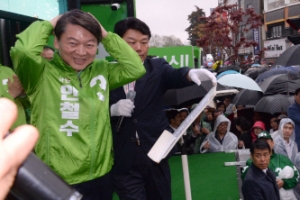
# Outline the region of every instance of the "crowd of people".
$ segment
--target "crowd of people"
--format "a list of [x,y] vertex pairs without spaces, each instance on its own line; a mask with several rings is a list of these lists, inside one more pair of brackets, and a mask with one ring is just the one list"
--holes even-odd
[[[244,180],[242,191],[245,199],[300,199],[300,183],[298,182],[300,166],[300,153],[298,153],[298,147],[296,139],[300,134],[297,130],[297,117],[300,110],[296,110],[300,104],[299,98],[300,88],[295,91],[295,102],[289,107],[288,112],[277,113],[268,117],[262,113],[254,113],[252,107],[252,115],[249,116],[251,109],[243,107],[237,109],[233,104],[231,107],[231,99],[229,96],[218,100],[215,108],[207,107],[198,117],[189,128],[186,135],[182,138],[187,145],[185,152],[192,154],[199,153],[216,152],[220,152],[241,149],[251,149],[251,157],[242,171],[242,177]],[[176,128],[180,125],[184,118],[180,118],[180,110],[172,109],[167,109],[166,113],[169,119],[170,126]],[[255,178],[258,174],[269,181],[268,175],[274,177],[273,183],[264,183],[259,179]],[[239,116],[237,111],[243,109],[247,110],[248,116]],[[265,187],[276,191],[273,193],[262,190]],[[252,169],[249,175],[245,178],[250,168]],[[267,145],[263,144],[261,140],[266,141]],[[182,146],[182,140],[177,146]],[[261,169],[266,172],[261,174]],[[268,169],[270,172],[266,173]]]
[[[164,109],[163,96],[168,89],[181,88],[209,80],[216,86],[216,75],[205,69],[191,69],[187,66],[176,70],[163,59],[147,57],[151,35],[150,29],[142,20],[132,17],[116,22],[113,33],[107,31],[91,14],[74,9],[49,21],[40,21],[32,23],[26,30],[17,35],[17,40],[10,52],[14,70],[0,65],[0,76],[2,83],[0,90],[0,95],[11,100],[14,104],[4,99],[0,100],[0,113],[10,113],[5,116],[1,115],[0,168],[0,187],[5,189],[0,191],[0,199],[4,198],[13,182],[18,167],[34,146],[34,153],[64,180],[83,195],[83,199],[112,199],[113,192],[117,193],[120,199],[154,199],[171,200],[171,179],[168,158],[174,154],[186,154],[217,152],[240,149],[251,149],[251,158],[243,170],[244,183],[242,189],[245,199],[292,199],[298,197],[298,179],[300,167],[298,149],[300,142],[300,88],[295,91],[295,103],[291,105],[287,113],[279,113],[268,118],[259,113],[254,113],[251,117],[239,116],[238,111],[246,108],[241,105],[235,107],[231,102],[231,97],[226,97],[218,101],[215,108],[207,107],[195,120],[170,154],[158,164],[154,162],[146,155],[164,130],[174,132],[196,105],[180,109]],[[100,41],[106,50],[116,61],[112,62],[95,59]],[[48,38],[54,31],[55,37],[54,44],[55,50],[47,45]],[[274,193],[264,192],[263,187],[274,189]],[[255,176],[266,176],[264,180],[258,180]],[[134,97],[129,97],[130,91],[135,91]],[[288,175],[280,172],[290,170],[286,168],[291,168]],[[24,132],[22,141],[17,139]],[[19,126],[23,124],[31,124],[32,126]],[[9,130],[10,135],[4,139]]]
[[[39,138],[34,148],[34,153],[57,174],[64,180],[83,195],[83,199],[111,199],[114,190],[121,199],[171,199],[171,179],[167,158],[158,164],[148,158],[147,153],[163,131],[169,127],[162,99],[166,89],[179,88],[209,80],[216,86],[216,77],[206,69],[191,69],[187,66],[176,70],[163,59],[147,57],[151,32],[147,24],[136,18],[132,17],[119,21],[114,28],[114,33],[106,31],[98,21],[89,13],[74,9],[49,21],[38,21],[33,23],[25,30],[16,36],[17,40],[10,52],[14,71],[1,65],[1,70],[8,70],[7,75],[3,73],[1,92],[1,97],[9,98],[16,103],[18,110],[17,120],[13,126],[16,116],[15,108],[6,100],[1,100],[3,108],[3,113],[10,112],[9,117],[0,122],[6,124],[1,127],[2,143],[0,151],[1,159],[0,187],[6,189],[0,191],[0,198],[4,198],[13,182],[18,167],[29,153],[37,139],[36,128],[39,132]],[[95,59],[100,41],[115,62]],[[53,32],[55,36],[54,42],[55,52],[47,46],[48,39]],[[29,117],[29,123],[33,126],[25,127],[18,126],[27,123],[25,115]],[[24,141],[16,142],[18,137],[24,131]],[[128,98],[129,91],[135,91],[136,95],[132,98]],[[11,135],[4,138],[9,130]],[[34,137],[30,138],[29,130]],[[13,142],[17,143],[9,146]]]

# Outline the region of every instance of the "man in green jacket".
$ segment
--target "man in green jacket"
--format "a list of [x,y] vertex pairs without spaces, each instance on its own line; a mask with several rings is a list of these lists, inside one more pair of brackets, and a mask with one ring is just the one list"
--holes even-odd
[[[276,177],[278,177],[279,173],[284,169],[284,167],[288,166],[292,168],[294,172],[294,176],[291,178],[285,179],[281,179],[277,178],[276,180],[277,182],[278,188],[291,189],[295,187],[297,185],[298,179],[299,174],[296,168],[289,158],[280,154],[277,154],[273,152],[271,156],[269,167],[269,169],[275,173]],[[262,138],[266,140],[273,151],[274,147],[274,142],[271,136],[267,131],[262,131],[258,136],[258,138]],[[253,160],[249,159],[246,164],[242,171],[242,178],[244,179],[245,176],[250,165],[251,165],[252,161]]]
[[11,68],[4,66],[0,64],[0,85],[1,83],[0,92],[0,97],[2,97],[7,98],[11,100],[17,105],[18,113],[18,117],[14,124],[12,125],[11,129],[13,129],[23,124],[26,124],[25,106],[29,104],[28,103],[26,104],[27,99],[25,95],[22,95],[24,92],[23,88],[20,82],[18,77],[13,71]]
[[[61,177],[83,194],[84,199],[110,199],[112,192],[109,173],[113,164],[112,145],[112,137],[109,110],[109,91],[142,77],[146,72],[137,53],[123,40],[115,34],[106,31],[92,15],[79,10],[72,10],[49,21],[35,22],[23,32],[17,36],[17,42],[11,50],[11,55],[16,71],[32,105],[31,114],[31,123],[38,128],[40,135],[38,142],[35,148],[36,154]],[[50,62],[42,58],[41,53],[54,29],[55,36],[54,45],[58,51]],[[112,64],[105,60],[94,60],[100,40],[104,46],[106,50],[117,62]]]

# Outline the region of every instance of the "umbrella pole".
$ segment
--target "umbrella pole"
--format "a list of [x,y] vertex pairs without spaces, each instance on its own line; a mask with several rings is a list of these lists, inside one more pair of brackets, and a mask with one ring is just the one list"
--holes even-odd
[[187,155],[186,148],[186,142],[184,142],[182,146],[182,156],[181,154],[182,165],[184,178],[185,194],[186,198],[184,199],[188,200],[192,200],[191,192],[190,181],[189,171]]

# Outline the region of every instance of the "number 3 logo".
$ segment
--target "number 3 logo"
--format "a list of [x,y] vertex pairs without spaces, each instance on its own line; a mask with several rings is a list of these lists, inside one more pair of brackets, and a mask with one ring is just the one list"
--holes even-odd
[[[97,83],[98,79],[100,82],[100,84],[99,85],[101,89],[106,90],[107,81],[106,80],[102,75],[100,75],[98,76],[93,78],[90,83],[90,87],[94,87]],[[97,93],[99,100],[104,101],[104,96],[101,92],[97,92]]]

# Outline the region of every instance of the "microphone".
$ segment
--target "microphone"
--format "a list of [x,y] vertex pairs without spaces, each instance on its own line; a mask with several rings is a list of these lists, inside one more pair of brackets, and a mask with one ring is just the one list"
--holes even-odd
[[82,198],[82,195],[70,186],[62,179],[57,175],[33,153],[30,153],[26,160],[21,166],[18,171],[15,181],[10,191],[11,194],[19,199],[26,200],[79,200]]
[[[133,102],[136,95],[136,92],[132,90],[129,90],[126,96],[126,99],[129,99]],[[116,132],[119,132],[121,128],[122,123],[124,118],[124,116],[121,116],[118,121],[116,127],[117,128]]]

